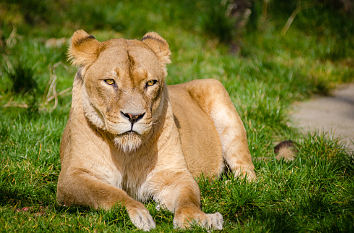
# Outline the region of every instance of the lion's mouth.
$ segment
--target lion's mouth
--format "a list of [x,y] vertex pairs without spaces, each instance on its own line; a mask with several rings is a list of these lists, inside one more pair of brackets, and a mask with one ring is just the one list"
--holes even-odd
[[132,130],[127,131],[123,133],[119,134],[120,136],[129,135],[140,135],[137,131],[130,129]]

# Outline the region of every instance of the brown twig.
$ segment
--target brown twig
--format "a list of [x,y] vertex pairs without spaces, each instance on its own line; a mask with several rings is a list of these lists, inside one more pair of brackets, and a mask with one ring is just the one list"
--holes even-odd
[[299,1],[296,8],[295,9],[292,13],[283,27],[281,31],[281,35],[284,36],[287,32],[292,24],[297,14],[302,10],[308,9],[309,8],[315,5],[313,3],[301,4],[301,1]]
[[296,16],[301,10],[302,8],[300,4],[298,4],[296,8],[292,13],[283,27],[281,31],[281,35],[284,36],[286,34],[294,20]]
[[264,0],[263,3],[262,12],[262,16],[261,16],[263,20],[266,20],[268,12],[268,10],[269,0]]
[[13,102],[13,98],[11,97],[9,101],[4,105],[3,106],[4,108],[13,107],[26,108],[30,107],[25,103],[19,103]]
[[5,43],[6,47],[10,48],[14,46],[15,45],[17,41],[16,42],[17,32],[16,26],[15,28],[14,26],[9,36],[6,40]]
[[66,94],[70,89],[70,88],[64,90],[58,93],[56,89],[56,83],[57,77],[55,71],[55,69],[63,62],[59,62],[50,67],[50,79],[47,86],[46,91],[47,94],[46,95],[45,100],[43,105],[46,105],[53,100],[54,100],[54,105],[51,109],[51,111],[55,109],[57,107],[58,103],[58,96]]
[[[71,89],[72,88],[67,88],[62,91],[58,93],[57,92],[57,97],[61,96],[65,96],[65,95],[70,93]],[[47,104],[55,98],[55,96],[49,96],[51,97],[47,98],[46,103]]]

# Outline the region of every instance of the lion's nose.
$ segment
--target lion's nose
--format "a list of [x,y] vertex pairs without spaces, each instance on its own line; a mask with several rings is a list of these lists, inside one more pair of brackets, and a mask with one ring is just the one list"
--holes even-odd
[[124,117],[128,118],[129,121],[133,124],[140,120],[141,119],[142,119],[145,114],[145,113],[140,114],[126,113],[125,113],[121,111],[121,113]]

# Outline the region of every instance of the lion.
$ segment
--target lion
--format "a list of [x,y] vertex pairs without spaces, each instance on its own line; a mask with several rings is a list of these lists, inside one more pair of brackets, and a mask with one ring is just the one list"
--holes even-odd
[[155,223],[149,212],[141,203],[152,198],[160,206],[174,213],[174,228],[189,228],[193,223],[208,229],[222,230],[224,217],[218,212],[210,214],[202,212],[200,208],[200,191],[195,178],[201,176],[213,178],[220,176],[226,164],[236,176],[241,176],[251,180],[256,178],[254,167],[248,147],[245,128],[226,90],[219,81],[210,79],[198,80],[171,86],[166,85],[167,70],[166,66],[170,61],[170,52],[168,43],[159,34],[152,32],[145,34],[141,40],[112,39],[101,43],[93,36],[82,30],[78,30],[73,34],[68,54],[70,59],[78,68],[73,85],[70,115],[62,137],[60,148],[61,168],[57,188],[57,201],[64,205],[83,205],[98,209],[109,209],[118,204],[124,206],[132,222],[136,227],[145,231],[155,228]]

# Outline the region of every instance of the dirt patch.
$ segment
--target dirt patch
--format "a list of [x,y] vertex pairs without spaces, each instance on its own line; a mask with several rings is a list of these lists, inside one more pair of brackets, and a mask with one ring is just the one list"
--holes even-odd
[[293,112],[291,116],[293,126],[301,128],[305,132],[312,131],[326,132],[341,140],[353,153],[354,149],[354,83],[350,84],[344,85],[333,91],[333,96],[320,97],[316,97],[308,101],[294,104]]

